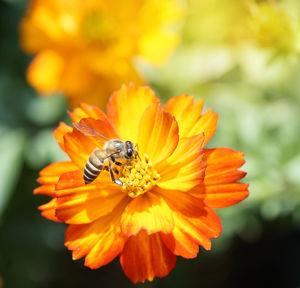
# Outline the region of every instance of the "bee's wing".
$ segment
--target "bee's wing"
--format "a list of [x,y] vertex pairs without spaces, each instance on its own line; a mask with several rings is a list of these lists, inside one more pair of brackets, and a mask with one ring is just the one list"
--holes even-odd
[[101,142],[105,142],[106,141],[110,139],[108,138],[102,134],[98,131],[89,126],[86,125],[82,123],[79,123],[73,122],[73,126],[80,132],[86,136],[96,137],[97,141]]

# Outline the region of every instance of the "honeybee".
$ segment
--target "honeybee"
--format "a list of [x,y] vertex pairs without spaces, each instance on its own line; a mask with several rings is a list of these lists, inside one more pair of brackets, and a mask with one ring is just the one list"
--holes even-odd
[[82,123],[73,123],[74,126],[78,131],[87,136],[97,137],[97,141],[101,142],[105,141],[103,147],[103,149],[95,148],[89,157],[85,165],[83,177],[86,185],[92,182],[98,177],[102,170],[106,169],[109,171],[112,182],[118,185],[122,186],[124,184],[120,179],[116,179],[114,172],[112,168],[112,163],[118,166],[122,166],[127,165],[120,162],[115,159],[125,159],[130,162],[136,153],[139,156],[135,145],[130,141],[122,141],[118,139],[109,139],[93,128]]

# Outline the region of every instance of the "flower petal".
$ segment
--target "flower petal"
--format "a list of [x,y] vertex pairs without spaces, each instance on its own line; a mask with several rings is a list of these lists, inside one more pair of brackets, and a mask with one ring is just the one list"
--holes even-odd
[[107,114],[109,119],[119,133],[121,139],[126,140],[132,141],[133,143],[137,143],[137,137],[138,125],[141,117],[146,108],[153,103],[159,102],[159,100],[154,93],[153,90],[148,87],[137,87],[132,84],[127,85],[129,86],[123,85],[120,89],[113,93],[107,105]]
[[55,197],[55,185],[58,181],[60,176],[65,173],[69,171],[71,171],[77,169],[77,167],[70,161],[63,161],[61,162],[57,162],[49,165],[40,171],[39,176],[40,177],[36,180],[42,185],[34,190],[34,194],[38,194],[47,195],[53,197]]
[[60,122],[58,128],[56,128],[53,132],[53,134],[56,140],[63,151],[65,151],[64,142],[64,136],[68,133],[72,131],[72,127],[67,125],[63,122]]
[[50,183],[56,183],[59,177],[64,173],[77,169],[76,165],[75,165],[70,161],[59,161],[61,162],[56,162],[49,165],[43,169],[39,172],[40,177],[38,180],[39,183],[47,184]]
[[77,170],[69,172],[62,174],[57,183],[55,187],[55,193],[56,197],[60,197],[64,196],[83,192],[87,189],[96,189],[100,190],[104,187],[107,189],[112,189],[113,191],[116,187],[120,188],[113,183],[112,182],[107,171],[103,171],[93,182],[89,184],[85,184],[83,176],[84,169],[77,169]]
[[205,136],[205,140],[204,145],[209,141],[214,134],[217,126],[217,121],[218,117],[216,113],[213,113],[211,109],[210,109],[205,113],[201,115],[204,101],[201,99],[194,103],[194,98],[185,94],[179,96],[171,98],[166,104],[164,108],[165,110],[175,116],[179,126],[179,131],[180,137],[190,137],[204,132]]
[[65,151],[73,162],[73,163],[77,165],[77,167],[83,168],[85,165],[91,153],[96,147],[95,147],[93,142],[91,142],[88,138],[90,137],[86,137],[77,131],[77,133],[74,128],[72,133],[69,133],[64,136],[64,143]]
[[46,195],[51,197],[55,197],[55,184],[50,184],[46,185],[42,185],[34,189],[34,194]]
[[62,222],[61,220],[56,217],[55,208],[56,202],[56,198],[53,199],[49,201],[49,202],[38,207],[38,208],[41,212],[42,210],[41,215],[44,217],[50,220],[57,222]]
[[[185,258],[193,258],[197,256],[199,250],[198,245],[200,245],[207,250],[211,250],[211,245],[210,238],[217,238],[221,231],[221,225],[217,222],[221,222],[220,221],[216,213],[211,209],[207,206],[205,206],[202,208],[204,212],[203,217],[195,218],[188,218],[183,215],[179,213],[174,214],[175,228],[171,234],[165,234],[161,233],[162,239],[167,247],[176,255],[181,256]],[[211,229],[212,227],[212,223],[219,230],[215,230]]]
[[84,192],[67,195],[59,197],[57,199],[55,209],[56,207],[56,216],[61,220],[69,224],[79,224],[90,223],[103,216],[109,213],[122,201],[128,196],[122,193],[121,193],[120,189],[114,189],[116,190],[102,188],[100,191],[97,187],[90,188],[86,187]]
[[197,256],[199,244],[208,250],[211,248],[210,238],[217,238],[221,232],[222,228],[220,220],[217,214],[210,208],[203,203],[203,201],[192,196],[188,193],[177,191],[172,191],[160,190],[159,192],[164,198],[172,210],[175,225],[173,231],[169,234],[161,234],[162,239],[167,247],[175,254],[187,258],[193,258]]
[[206,174],[204,184],[216,184],[231,183],[239,180],[247,174],[245,172],[237,170],[245,163],[244,157],[244,153],[242,152],[235,151],[231,149],[227,148],[217,148],[213,149],[205,149],[205,159],[207,164]]
[[90,118],[102,120],[108,122],[108,120],[104,112],[99,108],[97,106],[91,105],[84,103],[80,103],[78,108],[75,108],[73,112],[69,112],[69,115],[72,121],[75,122],[80,122],[81,119],[86,118]]
[[96,188],[95,183],[90,184],[87,186],[84,182],[84,176],[83,178],[84,169],[82,168],[83,169],[78,169],[74,171],[67,172],[61,175],[59,179],[56,184],[55,190],[56,194],[54,194],[58,197],[65,195],[76,193],[83,191],[88,187],[91,188],[91,187]]
[[178,130],[178,126],[176,121],[172,115],[163,111],[159,103],[154,103],[146,109],[139,123],[138,138],[139,151],[140,155],[147,154],[151,160],[154,164],[159,162],[169,157],[173,153],[177,146],[179,139]]
[[[174,231],[170,234],[168,234],[160,233],[161,238],[164,243],[173,254],[177,256],[180,256],[187,259],[191,259],[197,257],[199,250],[199,246],[197,243],[197,238],[198,236],[191,238],[190,234],[197,234],[197,232],[195,233],[191,233],[191,229],[189,229],[189,223],[185,226],[180,226],[180,221],[175,221],[179,223],[178,227],[174,228]],[[206,239],[204,242],[202,238],[201,244],[202,242],[206,243],[207,247],[210,247],[210,242]],[[197,230],[197,227],[196,229],[193,230]],[[183,224],[182,222],[181,225]]]
[[[97,76],[91,71],[87,69],[86,64],[82,56],[83,53],[76,52],[72,55],[65,51],[61,51],[61,56],[64,60],[64,69],[62,74],[60,87],[64,94],[71,100],[70,103],[73,103],[76,98],[87,99],[85,93],[91,89],[94,85],[97,80]],[[80,100],[76,102],[79,104]]]
[[[109,139],[118,139],[120,138],[118,134],[114,128],[109,121],[104,120],[100,119],[86,118],[84,118],[79,122],[97,131],[101,134],[106,137],[105,141],[107,141]],[[89,136],[87,137],[91,137],[91,140],[94,140],[98,138],[96,136],[96,138]]]
[[124,208],[124,205],[119,205],[112,213],[89,224],[75,225],[69,225],[66,231],[65,240],[65,244],[69,250],[73,250],[72,255],[74,261],[86,255],[85,265],[93,269],[99,268],[101,266],[105,265],[114,259],[123,249],[126,239],[120,232],[120,226],[119,226],[121,214]]
[[57,198],[56,207],[56,216],[65,222],[71,224],[80,224],[89,223],[109,213],[121,202],[128,196],[122,193],[120,189],[117,185],[112,185],[112,184],[107,175],[102,177],[99,176],[94,182],[88,185],[85,184],[83,178],[83,169],[78,169],[78,170],[66,173],[61,176],[55,188],[55,194]]
[[[205,100],[201,99],[194,103],[194,97],[186,95],[187,94],[182,94],[182,95],[170,98],[166,103],[164,109],[175,117],[178,122],[180,126],[180,134],[185,135],[193,128],[193,124],[201,117],[204,101]],[[188,117],[189,121],[185,121]]]
[[111,125],[110,122],[106,121],[100,119],[96,120],[92,118],[84,118],[79,122],[86,125],[101,133],[104,137],[99,137],[89,136],[85,135],[75,128],[74,127],[71,133],[67,133],[64,137],[64,145],[65,151],[73,162],[79,166],[77,167],[84,167],[90,155],[96,147],[102,148],[104,143],[109,139],[115,138],[119,138],[118,134]]
[[170,272],[176,265],[176,256],[169,251],[161,240],[159,234],[147,235],[145,231],[141,231],[138,235],[130,237],[127,242],[122,253],[120,255],[120,262],[124,271],[124,272],[131,281],[135,283],[139,282],[143,282],[147,279],[151,282],[155,276],[161,278],[167,276]]
[[63,71],[64,67],[64,59],[57,53],[52,50],[45,50],[39,53],[33,60],[30,65],[27,71],[27,79],[30,84],[41,93],[47,94],[55,92],[60,90],[59,87],[60,87],[61,75]]
[[200,134],[189,138],[183,138],[179,140],[179,144],[174,152],[170,157],[165,160],[161,162],[155,167],[160,175],[161,177],[160,181],[158,182],[158,186],[164,189],[175,190],[187,191],[198,185],[203,181],[205,173],[206,163],[203,158],[204,156],[204,150],[200,148],[203,146],[204,139],[204,135]]
[[146,230],[148,234],[150,234],[161,231],[165,233],[169,233],[173,230],[174,226],[174,222],[172,217],[172,213],[170,209],[163,199],[154,194],[150,192],[148,192],[132,200],[123,213],[121,219],[121,231],[128,236],[137,235],[142,229]]
[[64,137],[64,143],[65,151],[68,155],[70,159],[74,162],[74,164],[83,169],[90,155],[93,151],[98,145],[97,141],[92,137],[88,137],[79,132],[77,129],[73,128],[73,130],[71,133],[67,133]]
[[238,203],[244,199],[248,197],[249,193],[248,189],[249,185],[242,183],[226,183],[228,184],[210,185],[206,185],[200,186],[195,189],[192,194],[196,197],[201,198],[208,205],[213,208],[222,208],[226,207],[231,206]]
[[213,208],[220,208],[230,206],[239,202],[247,197],[249,193],[247,184],[239,183],[237,181],[244,177],[246,173],[238,170],[245,162],[243,158],[243,153],[226,148],[216,148],[214,149],[205,149],[205,157],[207,165],[205,178],[203,184],[194,189],[192,193],[195,197],[201,198],[209,206]]

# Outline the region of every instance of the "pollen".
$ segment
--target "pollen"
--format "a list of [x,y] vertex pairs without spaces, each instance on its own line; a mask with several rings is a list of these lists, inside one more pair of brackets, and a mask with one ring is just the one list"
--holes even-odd
[[160,178],[160,176],[154,168],[152,163],[149,159],[149,155],[145,154],[143,160],[139,159],[137,156],[133,158],[129,165],[123,166],[120,172],[121,176],[119,179],[124,183],[122,186],[122,191],[128,194],[130,197],[135,198],[145,193],[153,188],[156,184],[156,183]]

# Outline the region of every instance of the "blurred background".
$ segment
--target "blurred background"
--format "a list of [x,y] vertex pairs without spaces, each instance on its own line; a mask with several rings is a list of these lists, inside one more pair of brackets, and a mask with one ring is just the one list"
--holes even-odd
[[[223,222],[223,231],[220,237],[212,241],[212,251],[200,250],[198,257],[192,260],[178,259],[178,264],[168,277],[135,286],[147,287],[300,287],[300,111],[300,1],[296,0],[252,0],[210,0],[164,1],[147,0],[145,7],[135,7],[139,1],[131,0],[132,10],[118,1],[102,15],[78,13],[77,1],[44,1],[34,1],[29,11],[27,0],[0,0],[0,258],[0,288],[34,287],[135,287],[125,276],[117,259],[108,265],[94,271],[84,267],[82,260],[74,262],[64,245],[64,224],[55,223],[41,217],[37,207],[49,200],[41,196],[33,196],[38,171],[51,162],[65,159],[51,133],[61,120],[69,122],[66,111],[81,101],[103,105],[112,91],[130,80],[151,85],[164,103],[170,97],[183,93],[205,98],[206,108],[211,107],[219,114],[218,130],[208,147],[228,147],[245,152],[246,163],[243,168],[248,174],[244,181],[250,184],[250,196],[238,205],[217,211]],[[121,33],[116,23],[121,23],[135,38],[131,41]],[[75,35],[72,26],[82,23],[83,30]],[[65,70],[71,65],[72,72]],[[74,82],[77,90],[71,89]],[[87,95],[85,87],[91,89]]]

